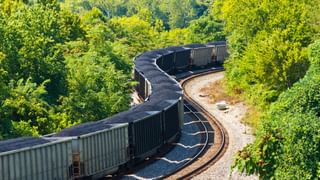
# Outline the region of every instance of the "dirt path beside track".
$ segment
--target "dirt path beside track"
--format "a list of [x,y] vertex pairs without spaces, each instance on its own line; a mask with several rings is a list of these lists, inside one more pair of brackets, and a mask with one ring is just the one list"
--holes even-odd
[[259,178],[255,176],[246,176],[241,174],[237,172],[231,172],[231,168],[233,156],[237,151],[242,149],[246,144],[250,143],[254,140],[254,136],[250,132],[250,128],[246,126],[240,122],[244,116],[247,110],[246,106],[242,103],[237,103],[233,105],[228,105],[228,110],[224,111],[221,111],[217,109],[215,104],[210,103],[209,97],[204,94],[201,89],[208,86],[216,81],[221,80],[224,76],[224,72],[214,73],[196,78],[186,84],[185,89],[190,96],[220,121],[227,131],[229,135],[229,142],[228,149],[218,162],[202,173],[193,179],[215,179],[219,180],[230,179],[242,180],[255,179]]

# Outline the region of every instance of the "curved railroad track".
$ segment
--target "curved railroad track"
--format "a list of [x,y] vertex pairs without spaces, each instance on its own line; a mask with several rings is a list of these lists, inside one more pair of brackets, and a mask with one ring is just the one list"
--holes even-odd
[[[198,130],[197,134],[201,134],[201,139],[198,143],[198,150],[193,154],[189,157],[184,159],[183,163],[178,164],[173,168],[169,169],[160,175],[150,176],[142,176],[138,173],[134,173],[130,175],[122,178],[127,179],[190,179],[205,170],[213,164],[222,156],[226,149],[228,145],[228,134],[224,128],[217,119],[216,119],[207,111],[195,101],[191,98],[189,94],[185,91],[184,96],[184,100],[185,114],[189,114],[189,116],[193,116],[193,122],[197,121]],[[206,70],[200,70],[197,72],[189,72],[180,74],[180,77],[176,77],[177,81],[178,79],[185,90],[185,85],[189,82],[194,79],[208,74],[222,71],[222,69],[208,69]],[[155,156],[152,161],[156,161],[164,158],[168,159],[167,154],[160,157]],[[153,163],[147,162],[144,166],[148,166]],[[176,142],[173,146],[178,144]],[[175,160],[178,161],[179,157]],[[151,171],[149,170],[142,170],[145,171]],[[175,161],[172,158],[171,161]]]
[[[184,92],[184,99],[191,107],[195,108],[192,112],[196,112],[197,116],[203,116],[204,118],[199,119],[206,119],[206,124],[213,128],[214,132],[214,144],[210,145],[211,144],[206,144],[202,151],[198,155],[198,156],[192,159],[192,161],[182,168],[178,169],[170,174],[165,178],[172,179],[190,179],[195,176],[202,172],[219,160],[219,159],[227,149],[229,141],[228,140],[228,133],[219,121],[206,110],[199,104],[194,100],[191,97],[185,90]],[[184,90],[186,84],[192,80],[201,76],[207,75],[211,73],[215,73],[223,70],[210,70],[209,70],[189,76],[185,78],[180,79],[180,82]]]

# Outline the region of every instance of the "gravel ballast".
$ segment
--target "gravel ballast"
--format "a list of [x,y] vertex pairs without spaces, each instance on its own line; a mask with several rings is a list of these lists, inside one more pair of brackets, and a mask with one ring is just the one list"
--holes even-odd
[[155,161],[149,165],[139,170],[133,174],[128,174],[120,178],[122,179],[154,179],[158,178],[167,173],[176,169],[185,163],[197,153],[201,147],[200,143],[201,141],[201,134],[197,133],[200,131],[198,125],[199,122],[194,115],[186,111],[184,117],[184,123],[181,136],[179,142],[177,142],[171,151],[167,153],[164,157],[157,157]]
[[228,105],[228,110],[224,111],[218,110],[215,104],[209,103],[209,97],[205,96],[199,96],[201,93],[201,89],[208,86],[216,81],[221,80],[224,76],[224,72],[214,73],[196,78],[186,84],[185,91],[197,102],[202,106],[210,113],[220,121],[227,131],[229,136],[229,144],[227,150],[217,163],[216,163],[208,169],[194,178],[195,179],[219,179],[217,180],[230,179],[245,180],[258,179],[258,176],[246,176],[241,174],[236,171],[232,172],[231,167],[233,161],[233,157],[236,152],[240,150],[246,145],[254,140],[254,136],[250,132],[250,128],[246,126],[240,122],[244,116],[247,110],[245,105],[242,103],[238,103],[234,105]]

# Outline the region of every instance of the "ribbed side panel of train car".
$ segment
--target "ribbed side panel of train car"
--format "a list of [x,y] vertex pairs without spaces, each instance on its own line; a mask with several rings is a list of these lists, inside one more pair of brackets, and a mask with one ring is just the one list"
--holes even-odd
[[127,151],[129,146],[128,139],[128,124],[119,124],[115,125],[112,125],[112,127],[107,129],[80,136],[76,139],[73,140],[73,153],[79,153],[80,157],[80,171],[81,177],[92,176],[95,178],[103,177],[105,175],[116,171],[120,165],[125,164],[129,159]]
[[151,85],[149,81],[147,79],[146,83],[145,92],[145,97],[146,95],[145,99],[147,99],[150,95],[152,92],[151,93],[152,89],[151,91]]
[[[139,82],[140,76],[138,71],[136,71],[138,70],[134,68],[134,80],[138,82]],[[135,85],[135,89],[140,96],[139,87],[139,83],[136,87]]]
[[219,45],[217,46],[216,47],[216,55],[217,59],[216,57],[218,63],[220,64],[224,64],[223,63],[226,57],[228,57],[228,55],[226,45]]
[[164,127],[165,141],[168,142],[172,142],[176,136],[180,131],[180,127],[179,108],[179,101],[166,101],[172,103],[172,105],[168,107],[168,108],[164,110]]
[[148,89],[147,85],[148,85],[145,79],[140,72],[135,69],[134,72],[134,79],[139,83],[136,87],[136,91],[138,92],[139,96],[143,98],[144,99],[146,99],[148,97],[147,90]]
[[178,103],[179,113],[179,124],[180,130],[182,129],[184,122],[184,102],[183,97],[181,97]]
[[193,65],[198,66],[205,66],[212,62],[211,61],[212,47],[204,47],[202,48],[196,48],[191,51],[191,57],[193,64]]
[[213,47],[212,56],[212,62],[215,64],[223,64],[223,63],[225,59],[228,55],[226,43],[225,41],[219,41],[215,42],[212,42],[207,44],[208,47]]
[[156,149],[160,147],[163,143],[162,133],[162,129],[161,124],[162,124],[161,117],[161,113],[156,111],[151,111],[153,112],[143,112],[143,114],[147,114],[147,116],[143,118],[134,121],[130,123],[130,130],[133,138],[134,152],[134,157],[143,159],[155,153]]
[[157,59],[157,65],[164,71],[168,73],[172,72],[174,69],[174,55],[172,51],[171,53],[163,55],[158,61]]
[[0,179],[4,180],[63,180],[72,179],[71,169],[72,163],[72,142],[70,138],[64,139],[62,140],[57,140],[51,141],[45,144],[30,147],[7,152],[0,153]]
[[140,72],[138,72],[139,76],[139,83],[138,87],[139,91],[138,91],[140,96],[144,99],[148,98],[147,97],[146,90],[147,89],[146,86],[146,81],[144,77],[142,76]]
[[190,64],[190,60],[191,50],[190,48],[178,47],[171,47],[167,49],[174,51],[174,65],[176,70],[182,70],[188,68]]

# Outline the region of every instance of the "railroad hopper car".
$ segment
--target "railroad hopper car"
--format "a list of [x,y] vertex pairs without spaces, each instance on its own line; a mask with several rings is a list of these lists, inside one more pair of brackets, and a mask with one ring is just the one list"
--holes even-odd
[[212,53],[212,49],[214,49],[210,46],[208,46],[201,44],[189,44],[191,45],[186,45],[186,47],[191,48],[191,65],[197,67],[203,67],[209,65],[212,61],[211,57]]
[[215,42],[209,43],[206,45],[213,48],[212,51],[212,59],[213,63],[218,64],[223,64],[224,60],[228,57],[227,46],[225,41],[219,41]]
[[135,69],[134,72],[134,76],[135,82],[136,80],[139,84],[139,85],[135,87],[136,90],[139,96],[144,100],[148,97],[151,92],[151,86],[147,80],[146,82],[146,79],[143,74]]
[[72,179],[73,177],[71,172],[72,168],[72,142],[70,138],[62,138],[58,139],[54,138],[44,138],[24,137],[26,138],[21,138],[10,140],[0,142],[0,180],[44,180],[42,179],[50,180],[61,180]]
[[128,124],[125,123],[121,124],[107,124],[102,120],[95,122],[90,122],[86,123],[62,130],[62,131],[52,136],[55,137],[72,137],[72,157],[73,161],[72,165],[72,173],[74,178],[90,177],[90,178],[94,179],[103,177],[105,174],[109,174],[117,171],[120,166],[124,164],[129,160],[129,156],[127,155],[128,141]]
[[146,111],[142,109],[139,111],[134,111],[130,110],[127,112],[121,113],[107,120],[106,123],[128,123],[128,128],[129,126],[128,132],[129,138],[128,155],[131,161],[130,164],[138,162],[156,153],[157,150],[163,145],[162,140],[162,125],[161,127],[162,121],[161,117],[162,111]]
[[174,52],[167,49],[162,49],[155,51],[155,52],[161,55],[158,59],[157,57],[156,63],[160,69],[169,74],[173,73],[174,69]]
[[179,71],[188,69],[190,65],[191,59],[191,49],[187,47],[175,46],[167,48],[167,49],[174,52],[174,67],[176,71]]
[[177,81],[168,75],[178,71],[185,70],[191,67],[202,67],[212,63],[212,61],[223,62],[223,58],[226,57],[225,44],[219,42],[215,44],[210,44],[204,45],[196,44],[178,47],[173,47],[147,52],[135,58],[134,79],[139,83],[135,88],[140,97],[145,100],[145,102],[115,116],[95,122],[84,123],[61,131],[49,136],[37,138],[23,138],[5,141],[0,142],[0,179],[6,180],[21,179],[52,179],[56,180],[65,179],[73,179],[90,178],[95,179],[115,172],[123,167],[129,167],[142,160],[155,154],[163,145],[175,141],[180,135],[183,122],[184,107],[183,102],[183,92],[181,87]]
[[[135,111],[140,111],[153,112],[156,110],[162,109],[162,112],[160,112],[161,132],[161,145],[163,145],[169,143],[174,142],[175,139],[179,137],[179,134],[182,127],[180,122],[183,122],[183,116],[181,119],[181,114],[177,111],[180,111],[182,101],[178,100],[163,100],[159,101],[151,101],[144,103],[144,104],[133,109]],[[153,150],[157,150],[162,146],[159,146]],[[153,138],[151,135],[149,138]]]

